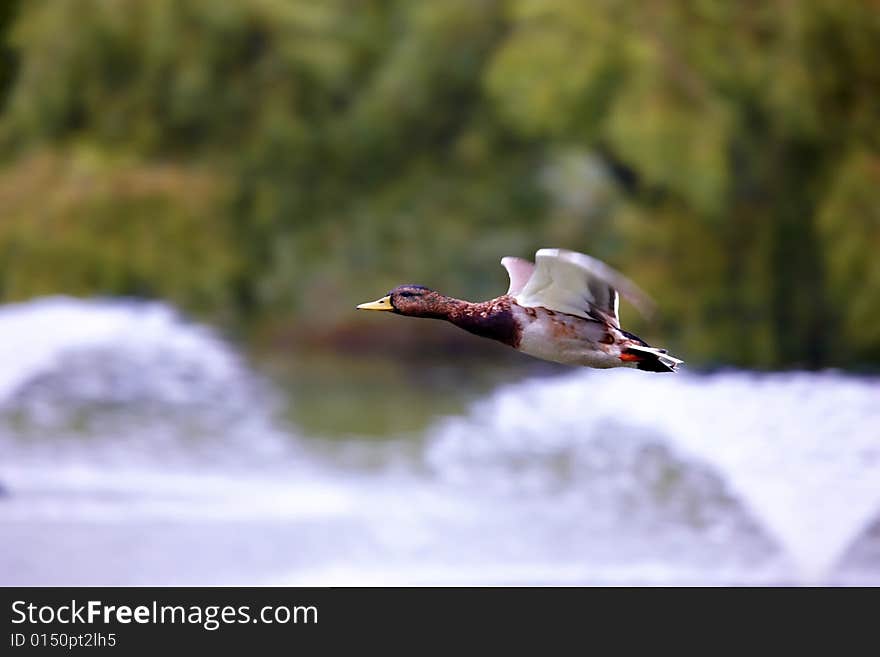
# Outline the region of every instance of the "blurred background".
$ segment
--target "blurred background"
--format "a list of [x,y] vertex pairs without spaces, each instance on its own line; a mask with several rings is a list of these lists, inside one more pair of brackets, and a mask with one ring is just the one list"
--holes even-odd
[[[879,583],[880,575],[880,7],[876,0],[720,1],[449,0],[445,2],[258,0],[2,0],[0,10],[0,430],[0,584],[304,584]],[[472,300],[495,297],[508,287],[501,256],[529,257],[538,247],[566,247],[599,257],[627,274],[658,301],[660,313],[648,322],[624,305],[623,326],[687,360],[688,372],[676,377],[569,369],[540,363],[442,324],[354,312],[354,306],[409,281]]]

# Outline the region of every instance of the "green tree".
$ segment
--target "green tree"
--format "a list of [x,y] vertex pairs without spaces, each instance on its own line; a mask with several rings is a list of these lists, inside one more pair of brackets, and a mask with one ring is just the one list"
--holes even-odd
[[351,320],[350,305],[407,279],[473,298],[493,295],[505,286],[497,258],[553,244],[588,251],[628,272],[660,301],[659,325],[626,316],[635,331],[660,332],[692,362],[762,366],[876,365],[880,347],[877,258],[880,142],[880,13],[870,0],[732,3],[715,0],[635,3],[546,0],[407,2],[400,0],[244,0],[230,4],[203,0],[31,0],[16,16],[0,14],[0,43],[10,43],[17,66],[2,65],[0,80],[13,81],[0,108],[0,139],[7,163],[0,175],[9,220],[0,226],[5,299],[53,291],[155,295],[223,317],[323,326]]

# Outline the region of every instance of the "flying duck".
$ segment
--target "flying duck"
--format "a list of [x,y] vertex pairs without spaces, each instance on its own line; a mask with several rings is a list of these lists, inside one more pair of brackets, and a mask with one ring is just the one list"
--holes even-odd
[[546,247],[537,251],[534,263],[518,257],[505,257],[500,261],[510,276],[510,285],[506,294],[484,302],[474,303],[449,297],[420,285],[401,285],[376,301],[358,305],[357,309],[394,312],[401,315],[446,320],[474,334],[499,341],[533,357],[565,364],[598,368],[629,367],[654,372],[674,372],[683,361],[669,355],[666,350],[652,347],[638,337],[622,329],[618,318],[619,292],[644,313],[652,307],[649,298],[626,278],[601,261],[581,253]]

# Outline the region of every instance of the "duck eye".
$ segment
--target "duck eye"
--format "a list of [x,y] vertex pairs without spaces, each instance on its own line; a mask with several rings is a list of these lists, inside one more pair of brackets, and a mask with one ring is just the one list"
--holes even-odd
[[399,296],[402,297],[407,298],[415,296],[414,292],[404,291],[399,293]]

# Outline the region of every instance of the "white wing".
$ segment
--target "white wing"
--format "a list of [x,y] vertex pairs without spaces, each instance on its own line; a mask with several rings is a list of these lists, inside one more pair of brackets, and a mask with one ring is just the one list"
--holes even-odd
[[516,295],[521,291],[533,273],[535,268],[534,263],[518,257],[507,256],[501,259],[501,263],[507,271],[510,279],[510,284],[507,295]]
[[597,319],[595,310],[601,311],[614,325],[619,326],[618,309],[618,291],[629,300],[643,313],[650,313],[653,303],[638,287],[621,274],[602,262],[581,253],[558,249],[541,249],[536,254],[535,268],[530,278],[514,298],[523,307],[543,307],[552,310],[581,317]]

